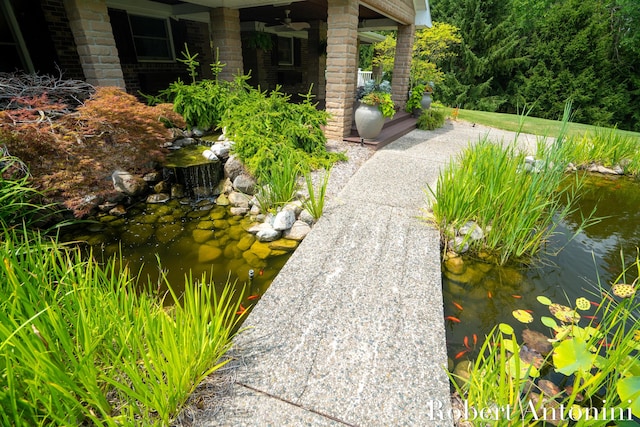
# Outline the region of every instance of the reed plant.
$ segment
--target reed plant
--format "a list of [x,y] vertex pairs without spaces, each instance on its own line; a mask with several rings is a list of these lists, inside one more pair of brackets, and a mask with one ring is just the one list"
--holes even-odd
[[621,133],[614,129],[598,129],[591,133],[587,133],[581,136],[576,136],[568,138],[566,142],[567,158],[577,166],[586,166],[594,163],[603,165],[607,167],[622,166],[626,174],[637,175],[640,173],[640,141],[629,136]]
[[228,284],[220,294],[203,278],[199,282],[187,276],[184,295],[170,295],[175,304],[166,307],[162,297],[134,288],[135,279],[126,268],[121,270],[113,260],[101,265],[83,255],[79,249],[59,244],[40,235],[6,230],[0,250],[0,370],[5,373],[0,377],[0,424],[17,426],[52,425],[168,425],[201,380],[226,362],[224,355],[229,348],[231,335],[237,326],[239,301]]
[[503,264],[512,259],[525,260],[538,253],[558,225],[557,218],[563,218],[573,210],[580,184],[559,188],[565,177],[565,163],[559,154],[560,150],[548,150],[545,157],[536,161],[536,171],[527,172],[525,168],[525,154],[517,150],[516,143],[504,144],[492,143],[486,136],[477,143],[470,145],[455,161],[450,163],[441,173],[435,188],[427,187],[436,202],[432,204],[433,216],[446,241],[452,238],[458,229],[469,221],[473,221],[486,231],[484,239],[471,242],[472,250],[490,254],[497,263]]
[[264,170],[259,174],[258,181],[262,185],[255,196],[263,212],[272,211],[282,206],[291,201],[295,198],[298,187],[297,181],[301,171],[295,158],[294,153],[284,154],[279,156],[279,161],[273,164],[269,170]]
[[309,196],[303,203],[303,207],[312,215],[315,220],[317,220],[321,217],[324,210],[326,192],[330,175],[330,168],[324,171],[325,172],[320,183],[318,190],[315,189],[310,172],[307,171],[304,175],[307,191]]
[[28,168],[21,160],[16,157],[10,155],[6,149],[0,146],[0,227],[4,229],[20,224],[24,221],[29,222],[34,218],[34,214],[43,208],[33,201],[40,195],[31,185],[29,181],[30,177]]

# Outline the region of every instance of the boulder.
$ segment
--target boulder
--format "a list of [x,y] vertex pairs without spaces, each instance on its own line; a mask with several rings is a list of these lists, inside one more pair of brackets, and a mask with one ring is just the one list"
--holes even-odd
[[217,143],[213,144],[210,148],[210,151],[214,153],[218,158],[228,158],[229,156],[231,146],[228,142],[224,141],[222,142]]
[[245,173],[240,173],[233,181],[233,186],[236,190],[245,194],[251,195],[255,194],[256,186],[256,182],[254,178],[250,175]]
[[112,173],[112,179],[115,190],[130,196],[137,196],[142,194],[147,191],[148,186],[146,181],[142,178],[125,171],[117,170]]
[[157,194],[152,194],[147,197],[146,202],[152,204],[159,203],[163,203],[169,200],[170,200],[170,195],[166,193],[155,193]]
[[224,171],[225,177],[230,179],[232,182],[239,175],[243,173],[248,173],[242,162],[236,157],[232,155],[225,163],[224,167]]
[[246,194],[234,191],[235,192],[231,192],[228,196],[229,201],[232,206],[239,207],[249,208],[249,205],[250,197]]
[[307,223],[303,221],[297,220],[289,229],[283,232],[283,238],[298,241],[302,241],[311,230],[311,227]]
[[295,211],[288,209],[284,209],[277,214],[273,222],[273,229],[280,231],[286,230],[292,227],[296,220]]

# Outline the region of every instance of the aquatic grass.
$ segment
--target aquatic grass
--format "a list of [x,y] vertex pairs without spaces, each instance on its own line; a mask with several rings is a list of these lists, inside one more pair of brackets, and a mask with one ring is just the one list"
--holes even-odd
[[4,425],[26,426],[39,425],[127,425],[168,425],[199,382],[207,375],[225,363],[224,354],[229,348],[231,336],[237,327],[239,301],[228,284],[220,295],[203,277],[199,282],[187,277],[184,295],[171,295],[177,304],[164,308],[163,299],[149,292],[139,292],[134,286],[135,281],[127,269],[120,270],[112,259],[102,266],[82,255],[79,249],[62,245],[44,237],[24,232],[6,231],[0,250],[0,367],[7,374],[0,377],[0,422]]
[[559,188],[565,177],[564,164],[552,149],[532,167],[537,170],[527,171],[524,153],[518,151],[515,143],[505,144],[492,143],[486,136],[476,143],[469,146],[455,161],[450,163],[441,173],[435,188],[427,187],[436,202],[432,204],[433,216],[445,239],[449,240],[461,226],[472,220],[486,231],[484,239],[470,243],[476,253],[487,253],[499,264],[504,264],[510,259],[526,260],[537,253],[555,230],[557,223],[554,217],[563,217],[573,210],[577,192]]
[[278,162],[272,164],[271,168],[267,171],[262,171],[257,181],[262,185],[255,196],[263,212],[273,210],[286,204],[295,198],[298,187],[297,181],[301,171],[300,167],[293,155],[295,153],[289,153],[289,155],[281,155]]
[[620,133],[613,129],[601,129],[591,133],[586,134],[581,137],[576,137],[568,138],[567,143],[567,158],[577,166],[587,166],[594,163],[603,165],[607,167],[619,166],[623,166],[624,172],[629,174],[636,175],[640,172],[640,141]]
[[27,166],[19,159],[10,155],[0,146],[0,226],[6,228],[20,224],[23,220],[28,221],[32,220],[35,213],[43,208],[32,201],[41,194],[31,186],[29,182],[30,175]]
[[304,175],[307,191],[309,195],[307,199],[303,203],[303,207],[312,215],[315,220],[319,219],[322,215],[324,208],[326,191],[330,175],[331,167],[325,171],[317,192],[314,187],[311,174],[307,171]]

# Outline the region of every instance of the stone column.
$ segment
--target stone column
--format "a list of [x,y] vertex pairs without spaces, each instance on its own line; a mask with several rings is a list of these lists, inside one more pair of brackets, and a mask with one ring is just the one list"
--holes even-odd
[[244,73],[241,37],[241,30],[239,13],[239,9],[221,8],[216,8],[211,10],[210,15],[211,33],[213,44],[214,61],[218,59],[221,63],[226,64],[218,78],[231,81],[235,75]]
[[358,57],[357,46],[358,14],[358,0],[328,0],[327,60],[326,109],[332,116],[325,130],[326,138],[335,139],[340,139],[350,134],[352,124],[353,108],[357,78],[357,61]]
[[397,108],[404,110],[408,97],[408,93],[412,55],[412,50],[415,33],[415,25],[399,25],[397,39],[394,64],[392,87],[392,98]]
[[125,88],[124,79],[109,17],[105,0],[63,0],[86,81],[92,85],[101,86],[115,86]]

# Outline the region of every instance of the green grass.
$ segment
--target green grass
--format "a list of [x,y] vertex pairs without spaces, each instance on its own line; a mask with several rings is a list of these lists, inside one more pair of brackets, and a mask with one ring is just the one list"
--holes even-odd
[[201,280],[186,279],[185,294],[169,296],[176,303],[169,308],[164,306],[162,296],[136,289],[134,279],[127,270],[121,270],[113,260],[101,265],[83,255],[79,249],[61,245],[36,233],[19,232],[6,230],[0,241],[0,373],[0,424],[14,426],[101,425],[169,425],[195,388],[207,375],[222,366],[239,318],[236,314],[239,303],[228,284],[220,296],[204,276]]
[[[459,109],[458,112],[458,119],[487,126],[514,132],[520,131],[524,133],[549,137],[554,137],[559,134],[562,124],[561,120],[556,121],[527,116],[521,130],[520,127],[521,116],[512,114],[498,113]],[[599,127],[577,123],[570,123],[568,135],[581,137],[586,133],[595,133],[604,129]],[[621,135],[630,137],[640,143],[640,133],[621,130],[615,131]],[[447,113],[450,117],[454,108],[447,108]]]

